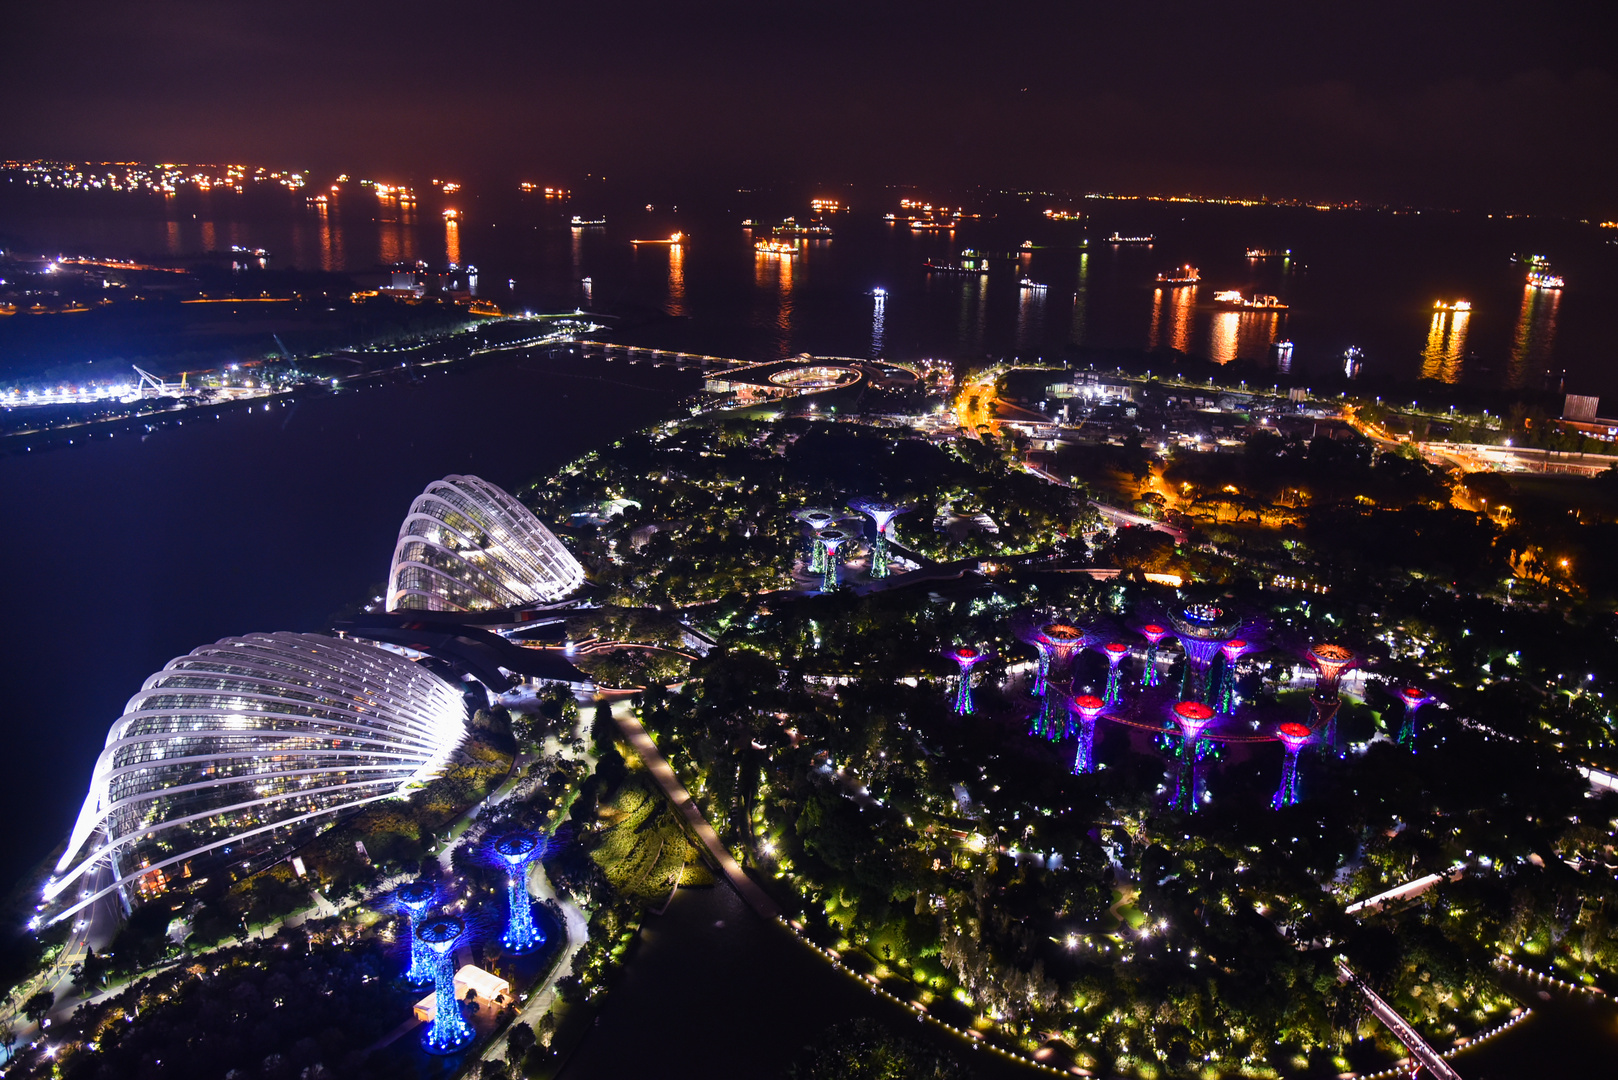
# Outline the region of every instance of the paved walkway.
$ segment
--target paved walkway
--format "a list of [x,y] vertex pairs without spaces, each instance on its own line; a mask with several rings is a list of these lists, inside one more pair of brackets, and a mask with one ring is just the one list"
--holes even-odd
[[628,701],[619,701],[611,707],[613,719],[670,801],[708,851],[739,895],[755,912],[768,921],[773,921],[782,916],[779,907],[744,871],[726,849],[649,735],[633,714]]

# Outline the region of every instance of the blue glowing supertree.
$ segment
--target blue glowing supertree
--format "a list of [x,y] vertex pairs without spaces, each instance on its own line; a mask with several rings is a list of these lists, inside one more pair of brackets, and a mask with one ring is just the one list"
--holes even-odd
[[436,886],[426,880],[418,880],[401,885],[395,892],[395,902],[405,911],[410,938],[410,963],[404,979],[415,986],[424,986],[432,982],[433,961],[430,952],[418,937],[417,931],[423,916],[436,902],[438,891]]
[[1192,813],[1197,812],[1197,764],[1200,754],[1196,745],[1202,734],[1212,723],[1216,715],[1213,709],[1200,701],[1182,699],[1172,707],[1172,717],[1181,730],[1182,738],[1178,754],[1177,780],[1172,804],[1173,808]]
[[1414,687],[1407,687],[1399,694],[1404,706],[1404,716],[1402,725],[1398,735],[1398,744],[1408,748],[1413,754],[1417,752],[1419,737],[1419,729],[1416,712],[1424,705],[1433,699],[1421,689]]
[[1285,746],[1285,756],[1281,783],[1272,800],[1272,808],[1278,810],[1285,806],[1295,805],[1299,800],[1297,768],[1299,754],[1305,745],[1313,739],[1313,732],[1305,725],[1295,722],[1287,722],[1278,726],[1277,739]]
[[1103,698],[1107,705],[1114,706],[1122,703],[1122,678],[1121,665],[1128,656],[1129,650],[1127,645],[1121,642],[1110,642],[1101,646],[1101,651],[1107,660],[1109,667]]
[[433,956],[434,1010],[433,1021],[422,1034],[422,1046],[428,1053],[438,1055],[452,1054],[464,1048],[473,1041],[474,1033],[463,1014],[455,993],[452,954],[466,928],[462,919],[451,916],[442,916],[427,921],[417,928],[417,936]]
[[503,836],[494,842],[492,849],[507,873],[508,925],[501,939],[508,951],[521,954],[531,951],[543,943],[546,936],[533,925],[532,904],[527,885],[527,865],[542,853],[540,838],[532,832],[518,831]]
[[878,500],[858,499],[849,504],[852,510],[870,516],[876,526],[877,533],[872,548],[870,576],[874,578],[884,578],[890,574],[889,543],[893,535],[893,521],[899,515],[909,509]]
[[1141,679],[1141,687],[1147,688],[1158,686],[1158,674],[1157,661],[1160,642],[1170,633],[1167,628],[1155,623],[1150,623],[1140,628],[1140,633],[1148,640],[1149,644]]
[[945,655],[956,662],[960,669],[956,694],[954,700],[954,711],[959,715],[971,715],[974,710],[972,695],[972,671],[975,665],[987,658],[988,654],[972,646],[961,646],[956,648],[945,650]]
[[1095,769],[1094,750],[1094,738],[1097,721],[1106,704],[1103,700],[1092,695],[1081,695],[1072,699],[1069,705],[1070,709],[1081,717],[1078,727],[1078,743],[1072,772],[1076,774],[1091,772]]

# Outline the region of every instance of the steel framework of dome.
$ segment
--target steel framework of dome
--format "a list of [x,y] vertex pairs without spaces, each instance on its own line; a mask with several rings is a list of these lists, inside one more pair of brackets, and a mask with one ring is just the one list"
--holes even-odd
[[502,609],[561,599],[584,584],[584,569],[577,560],[527,507],[503,490],[473,475],[452,475],[429,485],[413,502],[402,525],[390,568],[386,610],[472,611]]
[[272,633],[227,638],[175,659],[146,680],[109,732],[69,842],[43,895],[49,905],[78,888],[52,922],[69,916],[115,890],[162,888],[169,877],[187,874],[198,857],[254,860],[303,838],[344,811],[394,795],[407,785],[436,775],[465,736],[466,705],[459,689],[406,658],[365,643],[314,634]]

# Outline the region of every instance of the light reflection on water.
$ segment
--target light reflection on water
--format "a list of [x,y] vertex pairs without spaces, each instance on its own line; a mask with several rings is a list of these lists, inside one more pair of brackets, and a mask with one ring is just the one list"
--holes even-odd
[[1466,332],[1470,316],[1470,311],[1435,311],[1432,317],[1424,350],[1421,377],[1425,379],[1435,379],[1451,385],[1460,379],[1465,344]]
[[1548,366],[1556,329],[1561,290],[1541,290],[1525,284],[1518,320],[1514,331],[1506,382],[1512,388],[1524,386],[1530,376],[1544,373]]
[[871,344],[869,354],[872,359],[879,359],[883,353],[885,329],[885,309],[886,297],[885,292],[877,292],[874,296],[872,323]]
[[1190,349],[1197,289],[1196,285],[1171,290],[1170,303],[1171,347],[1178,352],[1187,353]]
[[1222,365],[1231,363],[1239,357],[1255,358],[1267,355],[1269,345],[1276,340],[1281,318],[1280,312],[1271,311],[1221,311],[1214,314],[1210,329],[1209,356],[1215,362]]
[[447,218],[445,222],[445,246],[447,263],[453,266],[458,266],[461,262],[461,247],[458,221],[453,218]]
[[1089,263],[1089,252],[1081,252],[1079,257],[1077,285],[1074,297],[1074,306],[1072,324],[1072,341],[1076,344],[1084,344],[1085,337],[1087,314]]
[[669,266],[668,273],[668,312],[671,316],[682,317],[686,314],[685,299],[685,270],[684,266],[685,254],[683,244],[671,244],[668,249]]
[[1016,344],[1020,348],[1038,344],[1043,341],[1045,289],[1020,288],[1016,335]]

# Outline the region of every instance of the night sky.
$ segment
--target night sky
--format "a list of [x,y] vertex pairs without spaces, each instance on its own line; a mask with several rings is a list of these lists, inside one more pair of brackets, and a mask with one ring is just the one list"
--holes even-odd
[[1618,58],[1607,5],[1396,3],[924,3],[671,3],[664,0],[504,3],[95,1],[10,7],[0,39],[0,155],[17,158],[173,160],[298,166],[404,180],[425,174],[572,181],[588,173],[661,186],[839,182],[1238,194],[1379,201],[1618,217]]

